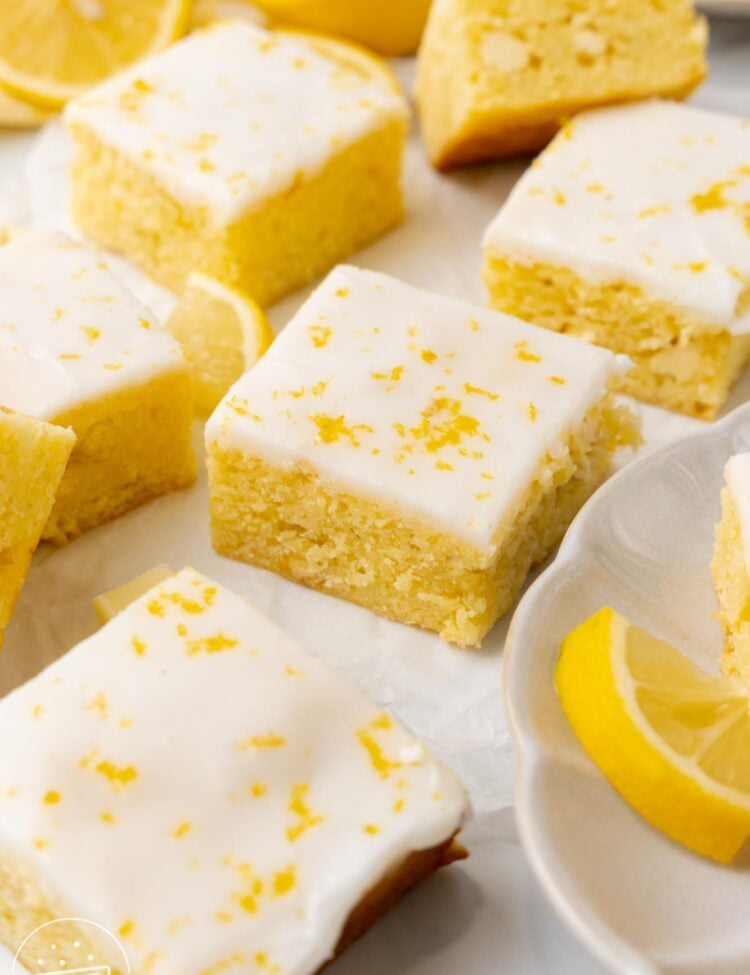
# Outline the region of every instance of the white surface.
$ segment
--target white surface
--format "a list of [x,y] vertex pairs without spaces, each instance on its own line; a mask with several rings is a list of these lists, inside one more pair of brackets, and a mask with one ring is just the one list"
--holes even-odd
[[[330,969],[331,975],[457,975],[601,975],[605,970],[582,951],[546,906],[517,843],[509,805],[513,768],[499,692],[502,648],[507,620],[495,628],[482,652],[467,657],[416,631],[372,618],[364,611],[300,589],[266,573],[219,559],[208,548],[203,487],[172,498],[160,500],[58,552],[43,550],[38,555],[6,643],[0,675],[5,690],[33,672],[42,658],[51,659],[94,630],[90,596],[159,562],[193,560],[199,568],[242,591],[293,634],[328,648],[327,659],[382,704],[392,702],[405,675],[405,661],[417,676],[419,696],[399,704],[397,712],[415,731],[424,733],[446,758],[463,754],[461,773],[479,803],[481,818],[466,834],[474,856],[431,880]],[[419,143],[411,141],[407,163],[408,222],[357,256],[357,263],[397,275],[414,284],[483,303],[485,297],[479,276],[481,235],[523,168],[520,163],[488,166],[440,177],[427,168]],[[728,23],[717,29],[712,78],[694,99],[702,105],[750,114],[750,28]],[[647,409],[646,424],[650,447],[703,427],[701,423]],[[37,151],[35,195],[40,214],[60,213],[61,172],[51,172]],[[29,142],[27,136],[4,136],[0,165],[8,186]],[[271,315],[278,328],[292,316],[305,296],[301,293],[277,305]],[[14,186],[12,203],[18,216],[29,212],[22,186]],[[169,296],[152,288],[152,309],[162,313],[171,303]],[[747,377],[731,400],[734,406],[750,395]],[[336,634],[349,633],[347,646],[335,645]],[[461,707],[455,703],[454,688],[461,688]],[[194,510],[202,513],[194,528],[190,519]]]
[[629,466],[602,488],[570,529],[553,564],[529,591],[516,612],[506,648],[505,695],[520,754],[516,802],[522,837],[548,892],[597,953],[623,975],[741,975],[750,971],[750,935],[746,907],[750,897],[750,861],[744,856],[732,870],[698,856],[664,837],[621,800],[583,751],[561,709],[554,689],[554,670],[561,638],[602,606],[609,605],[635,623],[679,648],[706,671],[718,672],[723,641],[716,615],[716,598],[709,570],[725,465],[732,454],[750,448],[750,407],[749,403],[720,423]]
[[331,272],[259,362],[233,386],[206,426],[207,442],[220,450],[235,449],[285,467],[308,464],[324,481],[410,513],[463,539],[492,559],[500,531],[513,523],[546,457],[566,457],[568,437],[605,396],[612,377],[627,370],[630,360],[593,346],[579,346],[562,337],[478,305],[460,302],[407,286],[396,278],[342,265]]

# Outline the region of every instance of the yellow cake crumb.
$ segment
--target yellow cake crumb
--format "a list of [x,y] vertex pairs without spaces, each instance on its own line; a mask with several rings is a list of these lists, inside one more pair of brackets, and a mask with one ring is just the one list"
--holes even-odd
[[54,425],[9,411],[0,406],[0,648],[3,641],[3,633],[8,623],[30,565],[31,559],[51,510],[76,440],[72,429]]
[[584,4],[570,0],[434,0],[419,55],[417,95],[424,137],[433,163],[442,169],[485,159],[531,153],[545,145],[568,116],[589,106],[644,98],[656,93],[679,98],[686,96],[705,76],[706,22],[696,17],[691,0],[669,0],[655,5],[651,0],[599,0]]
[[715,542],[711,570],[719,605],[719,617],[725,636],[722,669],[728,676],[739,676],[750,682],[750,579],[745,558],[745,551],[738,514],[729,487],[725,487],[721,494],[722,514],[720,522],[716,525]]
[[566,118],[584,108],[661,94],[678,98],[686,96],[705,77],[706,22],[696,17],[690,0],[668,0],[657,5],[647,0],[599,0],[587,4],[558,0],[434,0],[419,56],[417,96],[425,139],[432,163],[443,169],[485,159],[535,152],[551,139]]
[[750,334],[736,334],[690,315],[626,282],[603,283],[586,281],[569,268],[517,261],[487,253],[483,273],[492,306],[552,330],[587,340],[630,357],[635,367],[618,381],[618,389],[636,398],[705,420],[713,419],[726,400],[730,390],[750,358]]

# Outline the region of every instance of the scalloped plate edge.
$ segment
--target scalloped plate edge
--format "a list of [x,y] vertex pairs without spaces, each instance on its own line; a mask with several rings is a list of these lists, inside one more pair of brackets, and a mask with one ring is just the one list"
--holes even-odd
[[504,704],[517,756],[516,787],[516,818],[521,841],[538,881],[561,918],[598,960],[620,975],[660,975],[663,969],[620,938],[594,915],[587,900],[577,894],[574,883],[546,851],[545,832],[536,815],[536,783],[545,766],[553,762],[531,732],[525,717],[523,685],[532,657],[525,635],[532,626],[540,604],[553,597],[557,582],[574,560],[580,559],[587,529],[596,516],[597,507],[606,503],[614,484],[632,480],[635,487],[644,470],[672,455],[690,452],[697,444],[727,435],[735,426],[750,424],[750,402],[740,407],[707,428],[639,457],[611,476],[582,509],[572,523],[553,562],[530,587],[517,607],[510,625],[504,651],[503,684]]

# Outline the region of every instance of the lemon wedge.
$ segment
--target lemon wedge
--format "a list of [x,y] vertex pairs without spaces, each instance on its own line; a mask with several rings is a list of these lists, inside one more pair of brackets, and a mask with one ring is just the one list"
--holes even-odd
[[190,0],[15,0],[0,4],[0,85],[13,96],[37,106],[55,108],[139,59],[166,46],[186,29],[190,11]]
[[285,27],[277,30],[280,35],[300,39],[309,44],[319,53],[365,79],[389,88],[401,96],[403,91],[396,75],[388,63],[360,45],[340,38],[335,38],[306,29]]
[[192,368],[195,408],[201,414],[210,414],[232,384],[260,358],[273,341],[273,331],[262,309],[247,295],[200,272],[193,272],[188,278],[185,290],[177,306],[167,322],[167,327],[180,343]]
[[562,643],[555,679],[562,707],[585,750],[616,789],[649,823],[691,850],[722,863],[731,863],[750,835],[750,702],[748,688],[735,678],[710,675],[700,670],[677,650],[633,625],[610,608],[605,607],[569,634]]
[[0,128],[26,129],[39,127],[53,117],[53,113],[15,98],[11,94],[0,88]]
[[208,26],[218,21],[240,19],[261,25],[265,25],[267,19],[264,12],[247,0],[194,0],[191,17],[191,28],[198,28]]
[[0,223],[0,247],[5,245],[17,239],[21,236],[28,232],[27,228],[17,224],[5,223]]
[[155,586],[174,575],[174,571],[168,565],[160,564],[152,568],[135,578],[113,589],[99,595],[93,601],[93,606],[99,622],[103,625]]
[[385,56],[395,56],[413,54],[418,47],[432,0],[379,0],[378,4],[369,0],[254,0],[255,4],[279,22],[335,34],[358,42]]

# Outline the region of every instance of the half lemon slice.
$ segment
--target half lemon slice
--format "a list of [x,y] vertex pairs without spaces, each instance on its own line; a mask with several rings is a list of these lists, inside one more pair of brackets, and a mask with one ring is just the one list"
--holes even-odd
[[188,279],[185,290],[177,306],[167,322],[167,327],[180,343],[192,369],[195,410],[204,415],[210,414],[236,380],[259,360],[274,339],[273,331],[263,311],[248,295],[200,272],[192,272]]
[[750,837],[750,702],[748,688],[738,679],[705,674],[671,646],[635,626],[611,609],[605,607],[568,635],[562,643],[555,679],[562,706],[583,747],[615,788],[645,819],[670,837],[699,854],[729,864]]
[[26,129],[39,127],[53,117],[53,112],[38,107],[16,98],[0,87],[0,128]]
[[418,47],[430,7],[430,0],[381,0],[377,3],[367,0],[256,0],[256,4],[281,23],[292,24],[345,37],[367,46],[384,56],[396,56],[414,53]]
[[16,97],[38,106],[55,108],[139,59],[166,46],[186,29],[190,11],[190,0],[14,0],[0,4],[0,85]]

